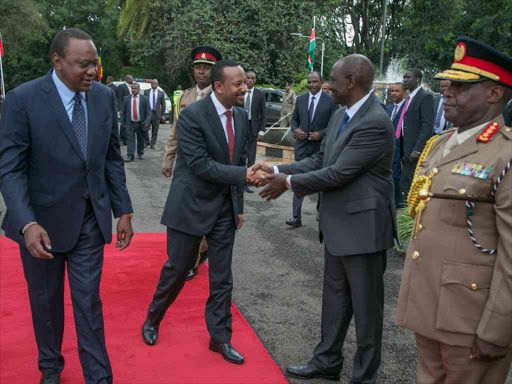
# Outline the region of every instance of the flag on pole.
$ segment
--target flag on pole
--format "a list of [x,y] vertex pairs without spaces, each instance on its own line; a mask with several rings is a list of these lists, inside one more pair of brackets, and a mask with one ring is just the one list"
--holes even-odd
[[311,31],[309,47],[308,52],[308,59],[307,57],[308,62],[308,66],[312,72],[313,70],[314,65],[315,49],[316,42],[315,31],[315,18],[314,16],[312,31]]
[[3,57],[4,55],[3,45],[3,41],[1,35],[0,36],[0,56]]
[[98,60],[97,69],[97,78],[100,83],[103,77],[103,72],[102,61],[101,54],[101,50],[100,48],[100,52]]

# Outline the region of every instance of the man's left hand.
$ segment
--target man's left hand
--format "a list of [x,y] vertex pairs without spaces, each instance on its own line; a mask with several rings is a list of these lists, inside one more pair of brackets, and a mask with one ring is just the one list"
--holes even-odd
[[122,250],[129,246],[132,238],[134,234],[132,227],[131,220],[131,216],[125,215],[119,218],[117,225],[117,237],[116,248]]
[[415,151],[413,151],[410,156],[410,161],[413,162],[418,160],[421,154]]
[[259,194],[262,198],[268,201],[277,199],[280,196],[288,189],[286,183],[287,175],[282,173],[277,174],[270,174],[264,177],[268,183],[265,187]]
[[237,229],[241,229],[245,222],[245,218],[243,214],[238,214],[237,227]]
[[506,356],[506,355],[509,350],[509,348],[499,346],[485,341],[476,336],[474,343],[471,349],[470,359],[476,360],[487,361],[492,361],[501,359]]
[[321,136],[319,132],[312,132],[310,135],[311,140],[314,141],[319,141],[321,138]]

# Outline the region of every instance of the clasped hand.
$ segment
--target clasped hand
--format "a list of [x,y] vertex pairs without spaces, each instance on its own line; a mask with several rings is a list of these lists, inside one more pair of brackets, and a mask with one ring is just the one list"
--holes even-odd
[[257,186],[266,186],[259,194],[263,199],[269,200],[268,201],[276,199],[284,193],[288,189],[286,183],[286,175],[281,173],[275,174],[273,167],[263,163],[258,163],[247,170],[247,182],[252,185]]
[[272,168],[265,165],[265,168],[261,167],[261,164],[256,164],[251,167],[247,169],[246,176],[246,181],[248,185],[259,187],[267,184],[269,182],[265,179],[268,173],[272,172]]

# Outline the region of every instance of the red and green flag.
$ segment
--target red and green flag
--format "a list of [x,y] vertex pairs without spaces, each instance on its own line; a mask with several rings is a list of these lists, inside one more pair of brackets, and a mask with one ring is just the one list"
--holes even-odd
[[0,56],[3,57],[4,55],[3,42],[3,40],[0,34]]
[[100,83],[103,77],[103,70],[101,54],[101,50],[100,49],[100,54],[98,58],[97,69],[97,78]]
[[315,30],[315,21],[314,19],[313,24],[312,30],[311,32],[309,45],[308,52],[308,56],[307,58],[308,62],[307,64],[311,71],[313,71],[314,64],[315,50],[316,41]]

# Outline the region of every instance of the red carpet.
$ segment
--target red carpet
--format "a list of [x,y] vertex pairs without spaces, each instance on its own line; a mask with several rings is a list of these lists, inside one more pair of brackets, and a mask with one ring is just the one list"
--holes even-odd
[[[102,283],[102,296],[107,346],[116,384],[227,383],[241,384],[246,383],[288,383],[279,368],[270,357],[254,332],[234,305],[232,309],[233,319],[233,344],[247,359],[244,365],[239,366],[225,362],[219,354],[208,350],[209,337],[204,319],[204,310],[208,292],[207,266],[203,265],[198,276],[187,284],[162,323],[157,345],[150,347],[144,344],[141,335],[141,327],[158,278],[160,269],[166,259],[165,250],[165,234],[160,233],[136,234],[131,246],[121,253],[112,246],[106,247]],[[37,351],[32,326],[27,290],[17,244],[0,236],[0,384],[25,384],[38,383],[40,374],[37,368]],[[66,366],[62,374],[62,384],[78,384],[83,382],[77,351],[76,337],[68,286],[66,286],[66,326],[62,352],[66,360]]]

